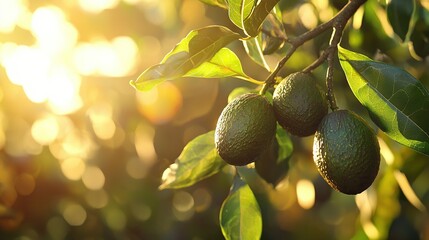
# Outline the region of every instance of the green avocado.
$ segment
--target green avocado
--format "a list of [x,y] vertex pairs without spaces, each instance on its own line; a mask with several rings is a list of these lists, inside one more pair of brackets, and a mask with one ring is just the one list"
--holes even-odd
[[319,172],[328,184],[333,188],[345,194],[357,194],[365,190],[372,184],[378,173],[380,161],[380,149],[378,141],[373,131],[362,118],[350,111],[346,110],[338,110],[328,114],[321,122],[314,136],[313,153],[314,160]]
[[245,165],[254,161],[256,157],[260,155],[265,148],[269,147],[271,141],[275,135],[276,125],[276,120],[272,107],[265,97],[255,93],[247,93],[236,98],[226,106],[219,117],[215,131],[215,144],[217,151],[223,160],[229,164],[238,166]]
[[282,127],[289,132],[294,135],[301,137],[313,135],[323,117],[327,114],[328,110],[327,102],[319,86],[310,74],[298,72],[289,75],[279,83],[274,92],[273,97],[273,106],[277,120]]

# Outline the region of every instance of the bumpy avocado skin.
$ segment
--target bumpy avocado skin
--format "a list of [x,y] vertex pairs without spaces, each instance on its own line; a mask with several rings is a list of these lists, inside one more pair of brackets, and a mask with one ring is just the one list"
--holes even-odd
[[226,106],[219,117],[215,131],[215,146],[221,158],[229,164],[238,166],[247,164],[253,161],[264,149],[268,147],[275,134],[276,126],[276,121],[273,109],[269,102],[263,96],[253,93],[247,93],[236,98]]
[[327,102],[321,89],[310,74],[298,72],[289,75],[279,83],[274,92],[273,97],[273,105],[277,120],[282,127],[293,135],[303,137],[313,135],[323,117],[327,114],[328,110]]
[[330,113],[322,120],[314,136],[313,155],[314,161],[321,175],[331,187],[345,194],[356,194],[360,193],[366,189],[372,184],[378,173],[380,161],[380,149],[378,141],[372,130],[363,119],[352,112],[347,110],[339,110]]

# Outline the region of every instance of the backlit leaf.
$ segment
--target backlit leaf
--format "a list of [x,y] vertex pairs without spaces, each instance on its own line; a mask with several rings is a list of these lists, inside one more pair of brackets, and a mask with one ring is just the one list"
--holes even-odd
[[429,155],[429,91],[417,80],[407,72],[396,67],[380,62],[376,62],[365,56],[339,47],[339,57],[341,65],[345,73],[351,89],[359,101],[367,108],[374,123],[391,138],[400,143],[424,154]]
[[149,90],[161,82],[182,77],[191,70],[212,59],[218,51],[231,42],[240,38],[240,35],[232,31],[225,27],[215,25],[191,31],[175,48],[168,53],[160,63],[147,69],[139,76],[137,80],[130,82],[135,88],[142,91]]
[[239,59],[234,52],[227,48],[222,48],[208,61],[203,63],[196,68],[192,69],[183,76],[190,77],[215,78],[226,77],[234,77],[249,81],[258,84],[262,84],[263,82],[258,81],[246,75],[243,71],[241,63]]
[[185,147],[175,163],[165,170],[162,177],[162,183],[159,189],[174,188],[181,188],[190,186],[202,180],[219,172],[226,164],[217,153],[214,142],[214,131],[209,132],[199,136],[189,142]]
[[269,71],[270,71],[270,68],[267,63],[265,59],[261,45],[261,36],[258,36],[253,38],[247,39],[243,41],[243,44],[247,53],[252,60]]
[[228,0],[228,11],[230,20],[237,26],[242,29],[243,29],[246,35],[253,37],[257,36],[260,30],[260,28],[264,20],[274,7],[280,0],[261,0],[257,1],[255,0]]
[[249,16],[255,5],[255,0],[227,0],[228,6],[228,12],[230,20],[238,27],[242,29],[243,29],[243,20],[247,18]]
[[259,240],[262,232],[262,219],[259,206],[253,193],[249,186],[236,174],[229,196],[225,200],[220,211],[220,223],[222,232],[226,240]]
[[262,1],[258,1],[258,3],[254,9],[249,17],[245,18],[244,19],[243,24],[245,33],[250,36],[257,36],[260,30],[262,24],[265,19],[271,11],[279,1],[280,0],[260,0]]

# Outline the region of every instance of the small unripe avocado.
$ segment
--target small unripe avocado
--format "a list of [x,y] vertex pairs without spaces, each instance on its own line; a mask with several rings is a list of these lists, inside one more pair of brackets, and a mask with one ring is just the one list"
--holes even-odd
[[328,184],[333,188],[345,194],[357,194],[365,190],[372,184],[378,173],[380,161],[380,149],[378,141],[372,129],[366,123],[363,119],[352,112],[347,110],[338,110],[328,114],[321,122],[314,136],[313,153],[314,160],[319,172]]
[[232,165],[245,165],[254,161],[256,157],[260,155],[265,148],[269,147],[271,140],[275,135],[276,125],[276,121],[273,109],[269,102],[263,96],[253,93],[247,93],[236,98],[227,105],[223,110],[218,120],[215,131],[215,144],[217,151],[223,160]]
[[328,110],[327,102],[321,89],[311,75],[306,73],[298,72],[289,75],[278,84],[273,94],[273,106],[277,120],[282,127],[289,132],[294,135],[302,137],[313,135],[323,117],[327,114]]

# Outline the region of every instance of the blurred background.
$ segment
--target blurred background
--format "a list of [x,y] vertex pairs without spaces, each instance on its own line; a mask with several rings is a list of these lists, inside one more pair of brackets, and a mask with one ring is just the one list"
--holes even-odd
[[[235,87],[256,87],[237,79],[180,79],[162,84],[148,92],[138,92],[128,84],[145,69],[159,62],[190,30],[213,24],[221,24],[236,30],[224,9],[206,5],[197,0],[0,0],[0,239],[222,239],[218,218],[219,210],[229,191],[233,176],[230,168],[191,187],[177,190],[158,190],[163,172],[176,159],[187,142],[199,135],[214,129],[219,114],[227,102],[228,95]],[[429,158],[398,145],[379,133],[383,158],[380,173],[372,188],[357,196],[348,196],[332,191],[318,175],[311,156],[312,138],[293,138],[295,146],[288,176],[275,188],[266,184],[261,192],[256,193],[263,215],[263,239],[429,239],[429,221],[426,208],[429,202]],[[384,7],[371,0],[370,11],[359,11],[344,36],[343,45],[374,58],[392,63],[406,69],[429,87],[428,62],[413,56],[389,28]],[[304,1],[280,1],[286,29],[290,36],[297,35],[331,18],[347,1],[310,0]],[[298,71],[313,62],[330,39],[328,33],[303,46],[288,63],[282,74]],[[340,107],[352,109],[367,118],[367,114],[354,98],[340,70],[336,72],[336,95]],[[228,46],[242,59],[244,71],[254,78],[263,80],[269,72],[250,60],[239,41]],[[282,50],[266,59],[273,68],[281,56]],[[326,65],[314,71],[317,78],[323,82]]]

